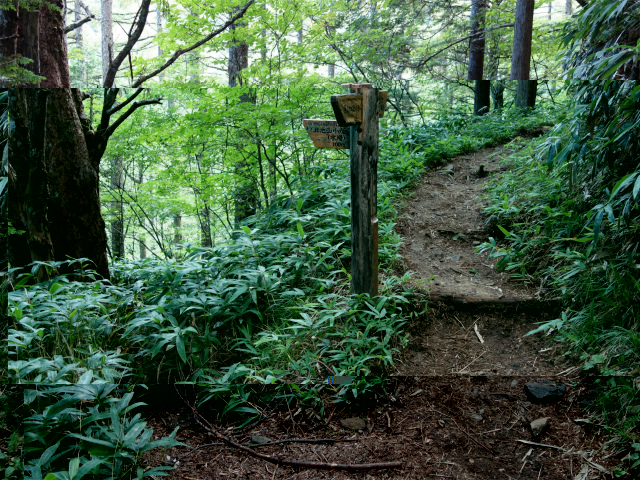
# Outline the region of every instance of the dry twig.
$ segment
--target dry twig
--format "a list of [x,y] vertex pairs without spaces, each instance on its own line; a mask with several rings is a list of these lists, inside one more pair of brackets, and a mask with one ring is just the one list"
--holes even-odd
[[213,436],[227,444],[252,456],[273,464],[285,466],[331,470],[360,471],[379,469],[402,468],[402,462],[391,462],[368,464],[344,464],[301,461],[279,458],[259,453],[218,432],[192,405],[187,404],[192,411],[196,422],[202,426],[207,431],[209,435]]

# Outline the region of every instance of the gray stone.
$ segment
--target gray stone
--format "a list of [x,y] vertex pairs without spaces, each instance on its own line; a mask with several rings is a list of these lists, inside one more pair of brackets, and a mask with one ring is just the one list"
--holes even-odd
[[482,421],[483,419],[482,415],[476,414],[475,414],[471,416],[472,419],[476,421]]
[[513,388],[517,387],[518,383],[518,380],[514,379],[511,383],[511,388]]
[[531,430],[534,437],[540,436],[548,426],[549,424],[550,417],[543,417],[532,421],[530,424]]
[[340,422],[343,427],[348,428],[352,430],[362,430],[366,427],[366,423],[364,419],[356,417],[351,418],[341,419]]
[[273,442],[270,438],[262,436],[256,435],[250,437],[250,443],[253,444],[265,444]]
[[528,400],[534,404],[549,404],[557,402],[562,399],[562,398],[566,392],[566,387],[562,384],[549,381],[542,381],[538,382],[529,382],[524,385],[524,390]]

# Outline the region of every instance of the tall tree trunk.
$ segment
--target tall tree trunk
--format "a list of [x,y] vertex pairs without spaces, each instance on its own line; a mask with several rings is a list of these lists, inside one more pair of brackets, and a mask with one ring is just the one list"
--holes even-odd
[[572,15],[573,11],[572,4],[572,0],[566,0],[565,9],[566,16],[567,15]]
[[199,215],[201,235],[201,245],[204,247],[212,247],[213,243],[212,241],[211,222],[211,214],[209,205],[203,201],[203,208],[200,210]]
[[516,98],[515,102],[517,107],[522,108],[534,108],[537,92],[537,80],[519,80],[517,83]]
[[[84,87],[88,87],[88,75],[87,62],[85,57],[83,35],[83,25],[81,25],[75,29],[74,34],[76,44],[76,48],[80,51],[81,55],[80,65],[82,85]],[[74,7],[74,20],[76,23],[82,20],[82,15],[80,11],[82,3],[80,0],[76,0]]]
[[503,80],[498,80],[500,81],[494,82],[491,86],[491,94],[493,101],[493,111],[498,110],[503,108],[504,102],[504,93],[505,85]]
[[528,80],[530,72],[531,49],[532,39],[534,0],[517,0],[512,56],[511,69],[511,80]]
[[[234,195],[234,224],[237,227],[241,221],[256,213],[258,195],[254,184],[251,178],[251,169],[245,157],[237,163],[235,168],[236,184]],[[234,36],[232,43],[229,49],[228,82],[229,87],[244,87],[244,81],[242,77],[242,71],[248,67],[248,57],[249,51],[247,43],[243,40],[239,40]],[[253,98],[249,90],[244,94],[240,96],[241,102],[249,102]],[[246,25],[242,23],[238,24],[233,24],[229,27],[231,32],[235,33],[238,27],[242,27]]]
[[[54,261],[54,248],[49,229],[48,207],[51,202],[45,156],[46,134],[47,97],[49,93],[45,90],[29,91],[30,95],[24,94],[25,90],[13,90],[9,98],[9,107],[12,113],[11,117],[14,121],[10,123],[9,145],[12,170],[9,197],[12,204],[10,210],[10,221],[15,228],[25,232],[19,236],[13,235],[9,239],[11,246],[15,246],[9,259],[12,267],[24,265],[33,261]],[[42,281],[48,278],[46,270],[41,268],[38,273],[37,280]]]
[[[24,45],[24,56],[33,60],[33,63],[27,66],[28,69],[37,75],[41,75],[39,39],[40,17],[40,13],[38,10],[29,12],[25,11],[22,13],[25,21],[24,25],[25,27],[24,32],[25,36]],[[41,85],[39,81],[35,86],[40,87]]]
[[[143,232],[139,236],[139,247],[140,259],[145,259],[147,256],[146,238]],[[143,229],[144,227],[144,222],[145,222],[144,218],[140,218],[140,225]]]
[[482,80],[483,76],[485,41],[485,35],[483,31],[485,26],[485,21],[487,5],[486,0],[471,0],[471,23],[470,34],[474,36],[470,37],[469,53],[468,80]]
[[[158,34],[162,32],[162,14],[159,6],[157,6],[156,9],[156,16],[157,32]],[[157,47],[157,57],[161,57],[163,53],[163,51],[159,44]]]
[[113,25],[112,12],[113,0],[101,0],[101,24],[102,46],[102,75],[103,87],[111,88],[115,85],[105,85],[105,80],[114,55]]
[[123,161],[122,157],[117,157],[112,159],[111,182],[112,193],[114,197],[113,206],[113,218],[110,224],[112,245],[111,252],[114,260],[119,259],[123,259],[125,254],[124,221],[124,212],[122,195],[124,186],[123,177]]
[[46,6],[37,10],[30,12],[24,8],[19,7],[15,10],[0,10],[0,20],[1,36],[8,39],[0,41],[0,58],[5,58],[4,62],[9,62],[17,55],[33,60],[25,68],[33,73],[45,77],[37,86],[49,88],[64,88],[70,86],[70,76],[68,66],[66,36],[64,35],[63,0],[49,0],[50,4],[59,9],[58,11]]
[[[200,50],[196,49],[188,55],[185,59],[187,70],[190,71],[189,76],[189,81],[192,83],[200,83],[199,70],[199,66],[200,56],[199,51]],[[189,15],[195,18],[199,18],[199,15],[192,10],[191,10]]]
[[[501,54],[500,53],[500,47],[502,44],[502,36],[499,32],[501,31],[497,31],[492,33],[489,39],[488,45],[484,46],[487,51],[488,59],[485,77],[490,80],[500,80],[501,76],[499,70]],[[492,3],[492,8],[498,9],[502,2],[502,0],[494,0]]]
[[550,1],[548,5],[548,21],[551,21],[552,19],[552,9],[553,1]]
[[[105,226],[100,210],[99,183],[99,162],[106,146],[106,139],[92,130],[83,109],[81,94],[77,89],[9,89],[9,116],[21,130],[10,136],[10,165],[16,173],[12,181],[9,202],[10,217],[16,220],[15,227],[27,233],[20,235],[12,235],[9,244],[9,258],[13,267],[22,267],[33,261],[50,256],[38,250],[38,245],[49,243],[44,233],[42,214],[36,219],[19,213],[25,209],[35,212],[42,210],[42,206],[46,205],[46,224],[49,234],[54,260],[63,261],[73,258],[88,258],[94,262],[98,273],[108,279],[109,273],[106,253],[107,241]],[[23,142],[26,130],[32,139],[46,135],[43,164],[46,170],[46,184],[50,201],[45,202],[34,194],[44,195],[39,177],[31,178],[24,174],[26,166],[33,167],[32,153]],[[37,99],[46,93],[47,97],[46,113],[39,108]]]
[[[228,79],[228,83],[229,87],[243,86],[243,80],[241,74],[242,70],[248,67],[248,60],[249,50],[246,41],[239,41],[234,37],[232,41],[232,45],[229,48]],[[232,33],[235,33],[238,27],[246,26],[242,23],[239,24],[232,24],[229,28]]]
[[180,212],[174,212],[173,217],[174,238],[174,242],[172,242],[176,245],[182,243],[182,235],[181,231],[182,227],[182,217]]
[[491,87],[489,80],[475,80],[474,97],[474,115],[480,116],[484,115],[488,113],[490,109]]
[[[156,18],[157,34],[161,33],[163,28],[162,23],[162,15],[159,4],[156,7]],[[163,53],[163,51],[159,44],[157,47],[157,57],[161,57]],[[160,83],[161,82],[162,82],[164,78],[164,72],[163,72],[158,75]],[[146,257],[142,257],[140,258],[144,258]]]

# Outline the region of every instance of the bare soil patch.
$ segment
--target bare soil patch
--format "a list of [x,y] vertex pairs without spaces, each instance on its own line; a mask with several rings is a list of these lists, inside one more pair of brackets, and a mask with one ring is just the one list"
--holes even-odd
[[486,181],[506,168],[500,161],[522,146],[523,138],[519,138],[504,145],[455,157],[444,165],[426,172],[401,211],[396,229],[404,241],[401,251],[406,269],[414,272],[413,284],[430,300],[428,312],[410,328],[410,343],[395,366],[395,375],[432,375],[455,374],[488,375],[551,375],[562,373],[568,365],[556,355],[556,348],[537,338],[524,336],[539,323],[554,318],[557,313],[557,302],[545,299],[541,290],[514,280],[508,272],[497,271],[495,260],[476,253],[476,247],[496,234],[496,226],[489,225],[484,210],[487,202],[484,198]]
[[474,248],[494,233],[486,224],[487,218],[483,211],[487,201],[483,199],[487,179],[503,170],[500,161],[514,150],[505,145],[455,157],[443,166],[426,172],[401,211],[396,229],[403,239],[404,243],[401,252],[407,268],[415,272],[417,278],[425,282],[424,287],[434,299],[451,297],[465,299],[470,303],[481,301],[495,301],[503,304],[509,300],[524,301],[538,298],[540,292],[513,281],[507,272],[496,272],[495,261],[487,259],[487,254],[477,255]]
[[[259,452],[284,458],[308,461],[353,464],[402,461],[402,469],[362,472],[324,471],[272,465],[226,446],[213,439],[194,421],[188,409],[158,413],[148,417],[156,435],[167,435],[177,425],[181,425],[177,438],[192,447],[215,443],[193,451],[182,446],[146,455],[149,466],[178,465],[168,478],[190,480],[211,480],[225,478],[250,479],[414,479],[437,478],[470,479],[574,479],[582,470],[588,479],[608,478],[598,467],[611,468],[617,460],[607,452],[603,439],[593,434],[586,424],[574,421],[584,416],[580,406],[582,397],[587,391],[577,378],[557,378],[567,386],[567,392],[558,403],[543,406],[530,403],[524,393],[523,384],[537,377],[448,376],[444,377],[401,377],[393,380],[391,395],[360,403],[360,410],[350,410],[326,401],[325,421],[310,410],[292,411],[274,406],[266,420],[234,437],[240,443],[249,444],[251,436],[262,436],[274,441],[289,439],[334,439],[333,445],[294,443],[255,447]],[[530,429],[530,421],[550,416],[548,429],[535,438]],[[366,426],[357,432],[344,427],[341,420],[356,417]],[[517,441],[530,441],[560,448],[541,447]],[[231,426],[217,426],[226,434],[232,434]]]
[[[542,310],[535,314],[528,308],[487,306],[462,309],[443,302],[429,303],[429,311],[410,330],[409,343],[394,366],[394,375],[437,375],[458,374],[481,375],[552,375],[563,373],[569,366],[568,362],[558,355],[558,347],[533,336],[524,335],[535,327],[535,323],[553,318],[550,314]],[[480,340],[475,331],[476,326],[484,344]]]

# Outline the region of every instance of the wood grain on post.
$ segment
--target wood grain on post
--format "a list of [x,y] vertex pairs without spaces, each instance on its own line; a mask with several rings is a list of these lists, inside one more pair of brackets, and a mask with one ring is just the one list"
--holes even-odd
[[379,89],[375,88],[362,88],[362,125],[350,127],[351,148],[350,153],[351,195],[352,258],[351,263],[353,293],[359,294],[364,293],[374,296],[378,295],[377,254],[377,182],[379,105],[378,100]]

